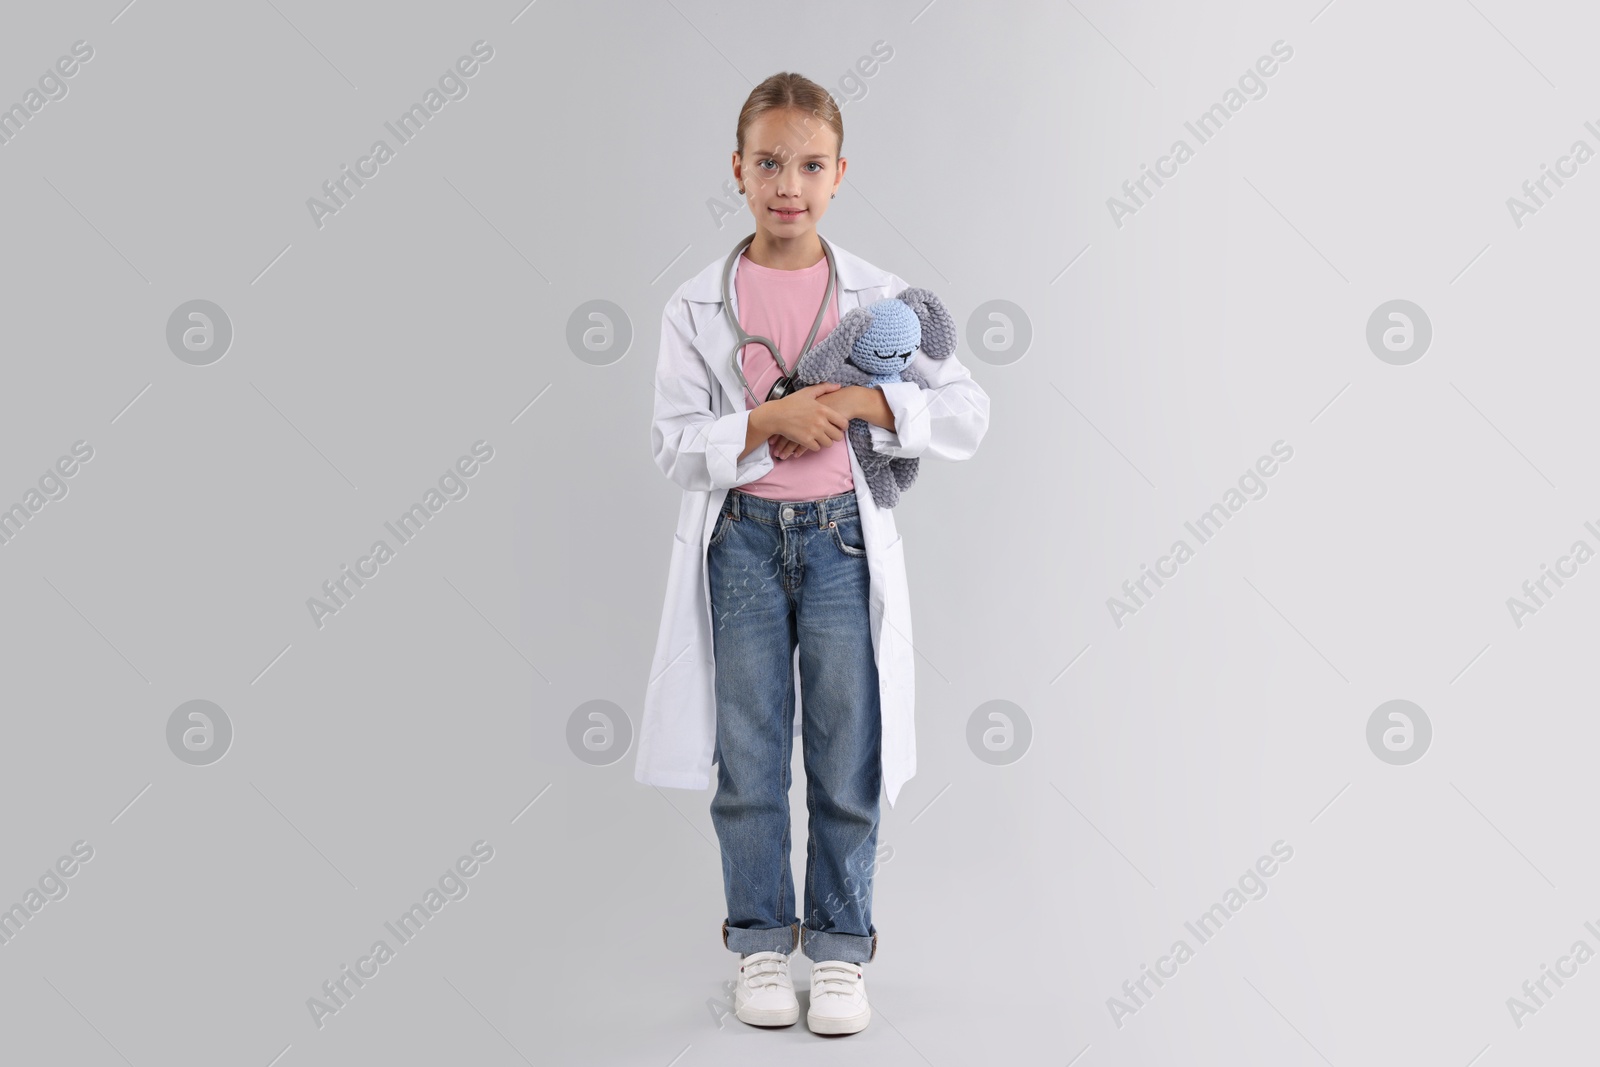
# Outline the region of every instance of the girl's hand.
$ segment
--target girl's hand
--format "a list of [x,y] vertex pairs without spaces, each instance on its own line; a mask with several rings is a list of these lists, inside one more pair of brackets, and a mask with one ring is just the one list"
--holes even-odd
[[774,460],[787,459],[806,451],[805,447],[779,434],[772,434],[768,441]]
[[773,434],[768,439],[769,448],[775,461],[789,458],[803,450],[800,446],[779,434]]
[[805,387],[778,400],[766,402],[756,409],[762,416],[762,427],[767,430],[769,443],[777,438],[780,451],[774,458],[787,458],[801,451],[819,450],[843,439],[851,417],[839,409],[844,405],[824,402],[826,396],[843,389],[838,383],[825,382]]
[[[854,400],[863,387],[857,386],[842,386],[836,390],[818,395],[818,402],[851,418],[859,417]],[[768,442],[775,459],[786,459],[807,450],[804,446],[779,434],[773,434]]]
[[849,418],[854,418],[859,416],[857,401],[861,394],[867,390],[864,386],[843,386],[832,392],[821,395],[817,398],[819,402],[832,408],[842,413]]
[[[859,386],[841,386],[831,391],[818,394],[816,398],[818,403],[844,415],[847,420],[860,416],[855,402],[857,396],[864,390]],[[786,459],[808,450],[805,446],[779,434],[772,434],[768,441],[774,459]]]

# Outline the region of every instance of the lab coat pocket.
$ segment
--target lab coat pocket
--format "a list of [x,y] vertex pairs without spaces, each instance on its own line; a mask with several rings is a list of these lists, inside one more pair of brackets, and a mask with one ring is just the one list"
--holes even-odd
[[906,641],[910,640],[910,618],[908,589],[902,536],[898,535],[882,549],[884,574],[896,576],[889,584],[884,607],[885,615],[902,633]]
[[909,639],[909,604],[904,587],[905,579],[902,540],[897,532],[893,539],[881,547],[873,547],[868,556],[870,586],[869,611],[874,641],[874,650],[881,674],[885,665],[885,654],[888,649],[900,650],[903,634]]
[[705,659],[699,647],[705,624],[701,617],[705,604],[705,563],[700,545],[683,540],[675,533],[667,580],[666,603],[672,606],[660,631],[652,665],[651,686],[662,684],[663,676]]
[[698,535],[690,542],[675,533],[665,595],[666,607],[658,633],[645,699],[635,779],[650,785],[705,789],[714,743],[713,654],[705,592],[705,559]]

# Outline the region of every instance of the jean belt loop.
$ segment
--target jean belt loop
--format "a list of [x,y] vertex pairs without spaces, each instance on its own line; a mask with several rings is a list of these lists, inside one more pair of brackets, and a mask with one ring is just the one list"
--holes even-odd
[[730,490],[730,496],[732,497],[731,508],[731,515],[734,520],[738,520],[740,516],[740,503],[739,499],[740,495],[736,490]]
[[820,529],[825,529],[828,524],[827,508],[825,499],[819,499],[817,502],[818,518],[818,525]]

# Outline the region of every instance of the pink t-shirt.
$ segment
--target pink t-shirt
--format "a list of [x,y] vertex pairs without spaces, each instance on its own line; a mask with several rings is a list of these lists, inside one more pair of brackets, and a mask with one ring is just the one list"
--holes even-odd
[[[738,258],[735,283],[740,323],[747,334],[769,338],[775,343],[792,373],[827,286],[828,268],[826,257],[809,267],[797,270],[776,269],[755,264],[746,254]],[[854,488],[847,436],[821,449],[804,451],[786,459],[775,459],[773,469],[762,477],[737,487],[742,491],[765,498],[786,501],[810,501],[847,492]],[[741,366],[757,401],[744,393],[746,409],[757,407],[781,373],[765,346],[747,343],[742,352]],[[829,305],[812,345],[823,342],[840,320],[836,294],[830,293]]]

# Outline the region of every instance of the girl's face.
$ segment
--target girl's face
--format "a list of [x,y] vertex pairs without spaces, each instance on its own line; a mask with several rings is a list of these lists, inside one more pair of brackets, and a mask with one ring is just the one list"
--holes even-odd
[[765,113],[746,128],[744,153],[733,154],[734,175],[743,185],[758,229],[774,240],[788,240],[813,234],[845,172],[847,160],[837,156],[837,137],[830,126],[802,110],[776,110]]

